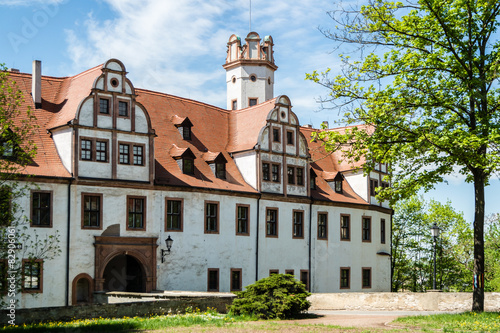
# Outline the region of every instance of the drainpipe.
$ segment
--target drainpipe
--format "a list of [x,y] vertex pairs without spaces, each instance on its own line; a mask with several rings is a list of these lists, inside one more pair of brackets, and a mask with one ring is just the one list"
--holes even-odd
[[255,270],[256,268],[255,277],[255,281],[258,281],[258,273],[259,265],[258,267],[259,251],[259,231],[260,211],[260,202],[261,198],[260,195],[257,201],[257,220],[256,240],[256,265]]
[[309,290],[311,293],[312,289],[312,272],[311,268],[312,264],[311,265],[312,249],[312,215],[313,201],[311,196],[310,201],[310,208],[309,213],[310,211],[309,222],[309,249],[308,258],[309,284]]
[[66,276],[65,305],[69,307],[69,283],[70,285],[69,278],[70,256],[70,228],[71,214],[70,216],[71,208],[71,186],[73,178],[69,180],[68,189],[68,193],[67,216],[67,235],[66,258]]

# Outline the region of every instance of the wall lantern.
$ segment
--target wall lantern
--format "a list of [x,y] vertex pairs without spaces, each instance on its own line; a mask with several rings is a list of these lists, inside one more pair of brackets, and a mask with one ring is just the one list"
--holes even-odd
[[173,239],[172,239],[169,234],[167,238],[165,241],[167,249],[166,250],[164,249],[161,250],[161,262],[164,263],[165,261],[165,256],[170,254],[170,251],[173,243]]

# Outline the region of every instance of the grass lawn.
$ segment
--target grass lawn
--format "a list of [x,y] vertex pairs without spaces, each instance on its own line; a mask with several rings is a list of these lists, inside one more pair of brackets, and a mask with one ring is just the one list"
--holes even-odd
[[427,316],[418,316],[404,317],[396,319],[394,323],[403,325],[408,328],[418,328],[429,331],[442,329],[443,332],[496,332],[500,331],[500,312],[486,312],[482,313],[468,312],[464,313],[454,314],[442,314]]

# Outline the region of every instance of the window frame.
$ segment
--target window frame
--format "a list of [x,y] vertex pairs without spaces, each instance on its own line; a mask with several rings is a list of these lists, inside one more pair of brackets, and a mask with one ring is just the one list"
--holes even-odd
[[[340,283],[340,289],[350,289],[350,267],[340,267],[340,273],[339,277]],[[343,272],[347,272],[347,276],[345,277],[343,276]],[[346,282],[344,285],[343,282]]]
[[386,221],[385,219],[381,219],[380,222],[380,240],[381,244],[385,244],[386,242]]
[[[82,161],[90,162],[109,163],[110,147],[109,143],[110,139],[100,138],[84,137],[80,137],[79,139],[80,143],[79,148],[79,160]],[[104,154],[105,152],[105,160],[97,160],[97,142],[104,143],[106,148]],[[90,141],[91,147],[90,145],[90,159],[86,159],[82,158],[83,152],[82,145],[83,141]],[[88,149],[85,149],[85,151],[89,151]]]
[[371,198],[376,196],[376,189],[378,186],[378,180],[376,179],[370,178],[370,186],[369,190]]
[[[220,214],[220,203],[217,201],[211,201],[205,200],[204,203],[204,233],[207,234],[219,234]],[[213,216],[208,216],[208,205],[216,205],[216,209],[215,214],[215,230],[209,230],[208,225],[209,221],[208,219],[210,218],[214,218]]]
[[[258,98],[250,97],[248,99],[248,106],[250,107],[255,106],[259,104],[258,102]],[[254,103],[256,104],[252,104],[252,102]]]
[[[165,221],[164,230],[170,232],[183,232],[183,217],[184,199],[180,198],[166,197],[165,200]],[[168,213],[169,206],[169,202],[179,202],[180,204],[180,211],[178,214],[172,213],[169,214],[171,215],[179,216],[179,228],[174,229],[174,228],[168,228],[169,212]]]
[[273,143],[281,143],[281,129],[280,127],[272,126],[271,137],[272,140],[270,141]]
[[[361,278],[362,289],[371,289],[372,287],[372,280],[371,267],[362,267]],[[368,284],[365,284],[365,272],[368,272],[369,276],[368,277]]]
[[[219,291],[220,285],[219,287],[220,281],[219,268],[208,268],[207,271],[207,292],[219,292]],[[215,272],[216,274],[216,286],[218,286],[214,289],[212,289],[210,288],[211,284],[211,278],[210,274],[211,272]]]
[[[37,228],[52,228],[53,224],[53,208],[54,204],[53,199],[53,191],[51,190],[31,190],[30,193],[30,227]],[[43,210],[41,209],[48,210],[48,224],[35,224],[33,223],[34,219],[34,209]],[[39,207],[34,207],[34,195],[36,194],[44,194],[49,195],[49,207],[45,208]]]
[[[242,289],[242,269],[240,268],[231,268],[230,271],[230,291],[241,291]],[[234,283],[233,285],[234,280],[233,277],[233,273],[238,273],[238,288],[235,288]]]
[[[362,242],[369,243],[370,243],[372,238],[371,235],[371,229],[372,220],[370,216],[362,216],[362,238]],[[368,226],[366,229],[365,225],[365,221],[369,221]]]
[[231,99],[231,105],[232,109],[230,110],[235,110],[239,109],[237,107],[237,99],[233,99],[232,101]]
[[273,275],[274,274],[279,274],[279,269],[269,269],[269,276]]
[[[129,104],[130,106],[129,100],[118,100],[118,111],[117,116],[120,118],[130,118],[130,109]],[[119,106],[122,105],[125,104],[126,108],[125,109],[126,113],[125,115],[121,114],[122,108]]]
[[[310,291],[310,281],[309,270],[300,270],[300,277],[299,275],[300,281],[306,285],[306,290],[309,291]],[[303,278],[303,274],[306,274],[306,283],[304,283]]]
[[[236,221],[235,219],[236,225],[235,224],[236,231],[236,235],[243,236],[249,236],[250,234],[250,209],[250,205],[244,204],[236,204]],[[245,208],[247,216],[246,215],[246,220],[245,225],[246,223],[246,232],[241,232],[239,226],[240,226],[240,222],[239,211],[240,208]]]
[[289,185],[300,186],[304,186],[304,167],[293,165],[287,165],[287,184]]
[[[220,163],[215,162],[215,174],[216,178],[225,180],[226,178],[226,163],[224,162],[218,162]],[[221,166],[222,170],[219,169]],[[223,174],[220,174],[221,173]]]
[[[147,204],[147,197],[145,196],[127,195],[127,201],[126,208],[127,206],[126,223],[126,230],[135,231],[144,231],[146,230]],[[142,215],[142,228],[132,227],[129,226],[130,218],[130,214],[137,215]],[[142,212],[140,213],[134,211],[130,212],[130,199],[134,202],[132,206],[135,207],[135,200],[142,200]]]
[[183,140],[187,141],[191,141],[192,139],[192,133],[191,126],[187,126],[188,125],[184,126],[180,126],[181,129],[182,127],[182,136]]
[[[350,214],[340,214],[340,240],[343,241],[350,241],[351,239],[351,218]],[[347,226],[343,226],[344,217],[348,218],[347,223],[348,221]],[[344,236],[343,229],[347,230],[347,236],[349,237],[342,237]]]
[[[144,166],[145,164],[145,145],[143,144],[136,144],[132,145],[132,154],[131,152],[132,160],[132,164],[130,165],[139,166]],[[141,154],[136,154],[135,150],[136,148],[140,148],[141,150]],[[141,159],[141,163],[136,163],[136,156],[140,157]]]
[[[122,141],[118,141],[117,160],[119,165],[140,166],[146,166],[146,145],[142,143]],[[142,164],[135,164],[136,157],[137,156],[141,156],[142,160]],[[143,154],[139,155],[135,155],[135,148],[141,148]],[[128,153],[122,153],[121,151],[122,146],[128,146]],[[123,156],[127,156],[127,163],[121,162]]]
[[[286,130],[286,144],[289,146],[295,146],[295,131],[291,130]],[[290,135],[292,136],[289,136]]]
[[[81,229],[100,230],[102,230],[103,226],[103,194],[101,193],[96,193],[82,192],[81,195]],[[99,199],[99,205],[98,216],[99,222],[98,226],[85,226],[85,198],[88,197],[98,197]],[[90,212],[95,212],[91,210]]]
[[[304,215],[305,215],[303,210],[293,210],[292,213],[292,238],[295,239],[304,239]],[[301,223],[296,223],[296,216],[301,216]],[[299,229],[301,234],[300,235],[296,235],[296,229],[297,225]]]
[[[271,238],[278,238],[279,234],[278,232],[279,222],[279,209],[276,207],[266,207],[266,233],[266,237]],[[275,212],[275,221],[268,221],[268,216],[271,211]],[[268,224],[270,224],[274,225],[274,234],[270,234]]]
[[[271,170],[269,162],[262,162],[262,180],[265,181],[271,181],[270,174],[271,176],[270,170]],[[264,167],[265,165],[266,167],[266,168]]]
[[[183,174],[190,175],[194,175],[194,169],[195,171],[194,162],[194,158],[185,156],[181,158],[182,162],[182,170]],[[187,170],[187,165],[189,165],[185,163],[189,161],[191,164],[191,170]]]
[[[277,163],[270,163],[271,165],[271,170],[270,174],[271,178],[270,178],[272,182],[277,183],[281,183],[281,174],[280,170],[281,168],[281,164]],[[276,181],[275,178],[275,174],[276,176]],[[275,171],[276,169],[276,173]]]
[[285,274],[293,275],[295,277],[294,273],[294,269],[286,269],[285,272]]
[[[21,289],[22,293],[43,293],[43,259],[22,259],[22,273],[21,271],[22,278],[22,282]],[[26,267],[28,264],[31,266],[36,263],[39,265],[39,271],[37,275],[36,274],[36,278],[38,278],[38,288],[26,288]],[[33,279],[33,275],[31,273],[30,275],[31,279]]]
[[[318,212],[317,215],[317,239],[320,240],[328,240],[328,212]],[[320,216],[325,216],[324,227],[324,236],[321,236],[321,229],[322,229],[320,225]]]
[[[98,99],[98,115],[107,116],[111,116],[111,98],[107,97],[103,97],[99,96]],[[107,112],[101,112],[102,108],[101,101],[106,101],[107,103]]]
[[295,167],[293,166],[287,166],[287,180],[289,185],[295,185]]

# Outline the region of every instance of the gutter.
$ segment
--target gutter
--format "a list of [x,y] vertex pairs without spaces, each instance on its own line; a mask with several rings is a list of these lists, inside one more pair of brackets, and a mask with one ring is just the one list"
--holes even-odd
[[69,180],[68,187],[68,193],[67,216],[67,235],[66,258],[66,281],[65,296],[66,294],[65,301],[65,305],[69,307],[69,285],[70,283],[69,278],[70,256],[70,237],[71,215],[71,187],[73,179],[73,178]]
[[310,206],[309,213],[310,211],[309,222],[309,233],[308,260],[309,281],[309,292],[311,292],[312,288],[312,268],[311,270],[312,264],[311,260],[312,256],[312,216],[313,200],[311,195],[310,200]]
[[259,260],[259,234],[260,214],[260,202],[261,198],[259,195],[259,198],[257,200],[257,223],[256,234],[256,257],[255,276],[255,281],[258,281],[258,277],[259,265],[258,266]]

